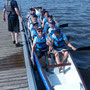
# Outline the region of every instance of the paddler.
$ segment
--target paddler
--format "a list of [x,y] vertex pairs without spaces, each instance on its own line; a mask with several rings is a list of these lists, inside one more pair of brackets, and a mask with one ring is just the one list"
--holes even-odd
[[[63,56],[61,60],[60,59],[59,55],[60,53],[56,51],[59,51],[65,49],[67,45],[69,47],[74,51],[77,49],[69,43],[65,34],[63,34],[59,28],[57,29],[52,31],[53,34],[51,40],[52,38],[53,45],[52,43],[53,51],[54,51],[57,53],[54,53],[56,62],[58,64],[62,64],[66,59],[68,55],[68,51],[64,51],[60,52],[64,55]],[[60,65],[59,70],[60,71],[61,71],[62,67]]]
[[[33,52],[35,51],[37,55],[38,58],[41,62],[45,62],[45,59],[47,55],[48,49],[47,40],[48,40],[46,35],[44,34],[43,33],[43,28],[42,27],[38,27],[37,32],[38,34],[34,39],[32,47],[31,60],[33,60]],[[50,65],[51,63],[51,59],[49,55],[48,54],[48,59]],[[45,64],[46,63],[44,63],[44,64]]]

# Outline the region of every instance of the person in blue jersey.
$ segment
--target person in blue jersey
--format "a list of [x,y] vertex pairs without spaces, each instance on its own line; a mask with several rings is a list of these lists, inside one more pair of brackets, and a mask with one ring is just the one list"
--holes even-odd
[[36,14],[40,20],[41,15],[42,7],[38,7],[38,13]]
[[30,14],[33,13],[35,14],[35,9],[34,8],[30,8],[29,11]]
[[38,27],[38,23],[37,22],[33,24],[34,27],[31,31],[31,36],[32,42],[37,35],[38,35],[37,31]]
[[28,29],[30,29],[30,25],[34,22],[32,20],[35,15],[34,13],[31,13],[29,18],[28,19],[28,24],[27,22]]
[[49,22],[54,21],[55,23],[55,28],[57,26],[58,28],[58,23],[55,19],[54,20],[52,15],[48,15],[48,22],[45,23],[44,27],[44,31],[47,35],[48,31],[49,27],[50,28]]
[[[64,36],[66,35],[62,33],[61,34],[60,29],[56,29],[56,30],[51,31],[54,33],[52,36],[53,45],[52,43],[53,47],[52,45],[54,51],[62,50],[66,48],[67,45],[69,47],[74,51],[77,49],[69,43],[66,36]],[[61,60],[60,61],[59,52],[54,53],[56,62],[58,64],[62,64],[66,59],[68,55],[68,51],[62,51],[63,56]],[[59,67],[59,70],[63,69],[61,68],[63,67]]]
[[49,15],[48,11],[45,11],[44,13],[44,17],[45,16],[43,20],[42,27],[44,28],[45,23],[48,22],[48,15]]
[[53,19],[52,15],[48,15],[48,22],[45,23],[44,27],[44,31],[47,35],[49,27],[49,22],[53,20]]
[[[36,30],[39,30],[37,32],[38,34],[36,38],[35,36],[33,43],[32,51],[31,60],[33,58],[33,54],[34,50],[36,51],[38,58],[40,58],[44,55],[47,50],[46,37],[43,33],[43,29],[40,27]],[[43,52],[43,53],[42,54],[42,52]]]
[[53,34],[53,32],[51,31],[58,29],[58,28],[55,23],[56,22],[52,20],[52,21],[49,22],[50,29],[49,27],[48,32],[48,36],[50,40],[50,42]]
[[35,14],[32,19],[32,23],[30,25],[30,29],[29,27],[30,33],[33,28],[33,24],[37,22],[39,23],[38,24],[39,28],[41,26],[41,22],[40,24],[37,19],[37,16]]
[[44,11],[41,11],[40,21],[43,23],[44,15]]
[[34,15],[32,14],[36,15],[35,10],[34,8],[30,8],[29,11],[29,19],[31,19],[31,14]]
[[39,30],[37,32],[38,34],[34,39],[33,43],[31,56],[31,60],[33,60],[33,52],[35,51],[39,60],[42,62],[44,62],[45,65],[45,61],[47,60],[45,60],[47,55],[48,57],[48,61],[50,65],[51,63],[51,59],[49,55],[47,54],[48,50],[47,40],[48,42],[47,37],[47,36],[42,33],[43,31],[44,30],[40,27],[36,30]]

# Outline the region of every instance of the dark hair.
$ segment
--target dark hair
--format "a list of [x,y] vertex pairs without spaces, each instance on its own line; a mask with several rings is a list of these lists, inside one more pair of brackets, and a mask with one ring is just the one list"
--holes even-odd
[[38,22],[35,22],[33,25],[33,26],[38,25]]
[[42,9],[42,7],[38,7],[38,9]]
[[37,19],[37,17],[36,13],[33,17],[33,18],[36,17]]
[[31,8],[28,10],[35,11],[35,9],[33,8]]
[[49,18],[53,18],[53,16],[52,15],[48,15]]
[[55,21],[52,20],[48,23],[55,25]]
[[48,11],[43,12],[46,13],[48,13]]

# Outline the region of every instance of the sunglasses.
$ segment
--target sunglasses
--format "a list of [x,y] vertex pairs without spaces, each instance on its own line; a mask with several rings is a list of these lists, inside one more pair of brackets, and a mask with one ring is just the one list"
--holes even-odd
[[37,31],[40,32],[44,32],[42,31]]

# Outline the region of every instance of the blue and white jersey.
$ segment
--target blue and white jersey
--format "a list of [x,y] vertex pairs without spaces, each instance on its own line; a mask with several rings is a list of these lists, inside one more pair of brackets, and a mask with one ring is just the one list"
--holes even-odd
[[40,12],[39,12],[35,15],[37,15],[40,20],[41,14]]
[[46,17],[43,18],[44,26],[47,21],[48,23],[48,18],[47,20]]
[[50,34],[54,34],[52,32],[52,30],[56,30],[58,27],[57,28],[56,24],[54,28],[50,27],[48,30],[49,35]]
[[[30,26],[30,33],[33,27],[34,29],[33,23],[31,23]],[[41,23],[38,22],[38,27],[41,27]]]
[[64,48],[66,46],[65,41],[69,41],[68,40],[65,34],[60,33],[60,36],[59,37],[54,34],[53,34],[51,39],[53,40],[53,48],[58,50],[59,48],[59,50]]
[[44,33],[48,33],[49,25],[49,23],[47,21],[44,26]]
[[37,45],[36,46],[36,51],[45,52],[46,52],[48,47],[47,46],[46,42],[47,40],[47,35],[46,37],[43,33],[42,38],[39,38],[38,34],[34,39],[33,44]]
[[36,28],[32,28],[31,33],[31,35],[34,39],[38,34],[35,29]]
[[51,26],[48,30],[48,33],[51,34],[52,30],[54,30]]
[[59,27],[55,26],[55,28],[50,27],[48,30],[48,32],[51,39],[52,37],[52,36],[54,33],[52,31],[57,29]]
[[42,19],[40,15],[40,21],[44,21],[42,20],[46,17],[44,15]]

